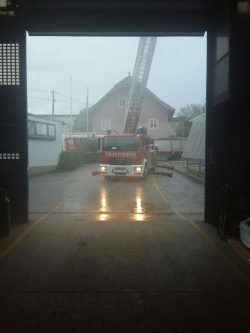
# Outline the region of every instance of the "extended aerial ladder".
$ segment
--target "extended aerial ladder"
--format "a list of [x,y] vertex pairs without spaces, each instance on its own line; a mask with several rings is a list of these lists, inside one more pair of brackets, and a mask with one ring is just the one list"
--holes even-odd
[[141,37],[140,40],[135,63],[132,77],[130,87],[127,106],[126,111],[126,117],[125,124],[124,133],[136,133],[143,101],[144,94],[146,88],[150,70],[155,49],[157,37]]

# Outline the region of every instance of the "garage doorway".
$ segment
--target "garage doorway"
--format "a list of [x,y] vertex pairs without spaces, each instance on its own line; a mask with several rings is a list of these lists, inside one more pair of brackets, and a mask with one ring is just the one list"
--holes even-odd
[[[147,85],[147,91],[144,97],[144,108],[139,121],[139,127],[146,126],[158,152],[158,174],[150,175],[145,182],[133,182],[122,179],[109,183],[100,178],[91,176],[91,172],[100,168],[97,160],[86,161],[82,170],[86,173],[86,181],[90,183],[83,192],[82,187],[76,187],[77,180],[62,188],[63,180],[68,179],[70,174],[79,172],[73,166],[72,171],[65,170],[61,173],[55,173],[62,150],[72,149],[80,140],[87,141],[98,150],[99,137],[104,136],[109,129],[122,134],[124,114],[139,41],[139,37],[47,37],[27,36],[28,112],[30,195],[30,214],[50,211],[59,202],[63,201],[64,211],[70,211],[79,209],[84,212],[103,210],[111,212],[133,212],[138,205],[145,214],[168,212],[172,209],[185,216],[200,221],[204,220],[205,167],[206,71],[206,35],[197,37],[158,37]],[[89,199],[89,192],[97,191],[97,197]],[[156,195],[149,195],[152,191],[152,180]],[[109,203],[107,208],[101,207],[104,201]],[[119,187],[124,189],[119,199]],[[124,197],[131,198],[124,204]],[[142,216],[135,215],[140,221]]]

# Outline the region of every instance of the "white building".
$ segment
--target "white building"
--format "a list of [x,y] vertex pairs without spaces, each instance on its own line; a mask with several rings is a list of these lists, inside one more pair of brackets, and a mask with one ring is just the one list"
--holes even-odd
[[199,160],[204,161],[205,159],[205,132],[206,118],[206,114],[204,113],[196,117],[191,120],[192,124],[187,140],[183,154],[183,157],[187,159]]
[[49,119],[45,117],[32,114],[28,114],[28,166],[29,174],[32,175],[40,173],[45,172],[53,171],[57,165],[59,156],[62,150],[62,142],[63,126],[62,121],[54,120]]
[[52,120],[57,120],[61,122],[62,124],[62,129],[63,133],[68,133],[72,131],[73,126],[75,119],[79,116],[79,112],[78,114],[72,114],[72,116],[69,114],[61,114],[52,116],[51,114],[42,115],[42,117],[45,117]]

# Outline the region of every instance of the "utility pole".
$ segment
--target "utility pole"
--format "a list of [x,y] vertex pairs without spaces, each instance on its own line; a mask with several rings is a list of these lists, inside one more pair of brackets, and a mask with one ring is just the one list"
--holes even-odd
[[89,114],[88,105],[89,91],[87,86],[87,90],[86,105],[86,130],[88,134],[89,131]]
[[54,95],[55,97],[55,91],[53,90],[51,91],[52,95],[52,119],[54,119],[54,106],[55,100],[56,102]]
[[71,129],[70,129],[72,133],[73,124],[72,113],[72,77],[70,77],[70,108],[71,122]]

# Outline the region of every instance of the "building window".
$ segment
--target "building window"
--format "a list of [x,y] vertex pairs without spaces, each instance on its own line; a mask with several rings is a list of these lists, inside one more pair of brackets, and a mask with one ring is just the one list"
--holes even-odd
[[111,120],[109,119],[104,119],[102,120],[101,121],[101,130],[105,130],[104,131],[112,129],[111,128]]
[[31,120],[29,120],[28,123],[28,138],[31,139],[36,139],[55,140],[56,138],[56,128],[54,124],[43,123]]
[[47,125],[43,123],[36,123],[36,135],[41,136],[47,137],[46,136],[48,135],[47,131],[48,133],[47,129]]
[[36,134],[36,123],[32,121],[28,121],[28,136],[30,137],[34,137]]
[[159,120],[157,119],[149,119],[149,129],[158,129],[159,127]]
[[123,97],[124,98],[120,98],[119,101],[119,107],[124,108],[125,108],[127,103],[127,99]]
[[53,125],[48,125],[48,136],[54,138],[55,138],[56,135],[55,130],[55,126]]

